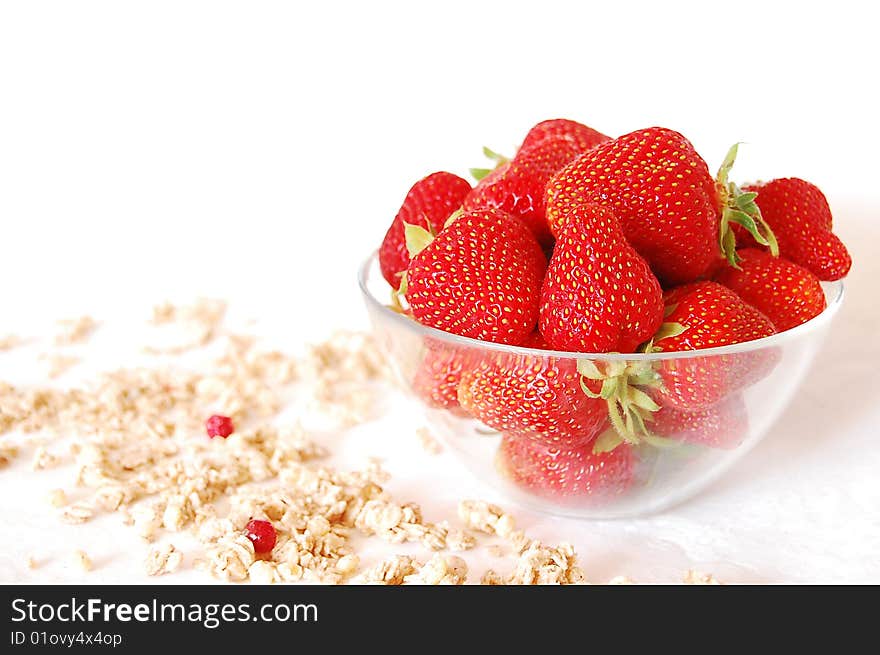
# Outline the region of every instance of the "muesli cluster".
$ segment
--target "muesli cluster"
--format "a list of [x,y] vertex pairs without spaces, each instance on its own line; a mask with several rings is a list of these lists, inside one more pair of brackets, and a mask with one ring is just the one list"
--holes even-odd
[[[78,386],[30,388],[0,383],[0,434],[31,435],[12,442],[0,435],[0,466],[30,447],[34,471],[66,465],[71,471],[70,487],[47,490],[47,499],[64,523],[85,525],[103,513],[115,512],[149,544],[143,568],[151,576],[168,575],[191,565],[226,581],[400,584],[462,584],[468,581],[468,565],[458,553],[474,550],[480,538],[502,540],[512,563],[507,574],[489,570],[476,579],[485,584],[571,584],[585,581],[572,545],[548,546],[526,536],[502,509],[481,501],[462,500],[456,521],[427,521],[418,504],[397,500],[385,489],[389,476],[375,460],[357,471],[337,470],[323,462],[330,452],[310,423],[318,418],[340,430],[372,417],[388,377],[384,365],[366,334],[341,332],[297,355],[262,348],[254,336],[227,333],[223,327],[225,304],[202,300],[189,308],[165,304],[154,311],[153,323],[163,328],[182,323],[184,337],[163,349],[150,348],[157,356],[156,367],[115,370]],[[357,547],[366,537],[394,544],[412,544],[426,556],[399,554],[366,566]],[[97,327],[95,320],[76,319],[57,343],[83,342]],[[177,356],[211,346],[218,353],[200,367],[179,365]],[[176,533],[189,533],[199,547],[186,553],[167,541]],[[87,554],[79,551],[72,558],[86,571],[92,566]],[[418,431],[423,443],[435,443],[429,434]],[[282,421],[292,412],[298,419]]]

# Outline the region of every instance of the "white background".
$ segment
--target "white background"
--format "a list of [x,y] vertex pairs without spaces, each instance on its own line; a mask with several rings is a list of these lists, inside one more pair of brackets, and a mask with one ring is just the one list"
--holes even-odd
[[[855,255],[846,306],[803,391],[774,432],[704,499],[649,521],[601,525],[535,518],[548,538],[569,538],[588,548],[598,571],[622,574],[619,552],[631,568],[661,577],[692,560],[743,564],[733,579],[880,581],[877,563],[869,561],[880,544],[877,428],[880,413],[874,372],[878,360],[875,243],[878,232],[876,64],[880,61],[874,22],[856,3],[692,3],[541,3],[483,2],[403,3],[177,2],[25,2],[0,6],[0,334],[25,323],[90,312],[103,316],[139,311],[162,299],[216,296],[287,331],[291,345],[324,335],[330,327],[366,325],[353,277],[357,265],[378,243],[412,181],[434,170],[481,166],[481,145],[511,153],[530,125],[548,117],[571,116],[613,136],[655,123],[684,131],[714,170],[730,143],[744,141],[735,173],[739,180],[791,175],[812,179],[825,190],[835,212],[836,227]],[[671,542],[680,556],[659,572],[638,543]],[[441,474],[475,485],[450,459]],[[0,496],[19,484],[0,472]]]

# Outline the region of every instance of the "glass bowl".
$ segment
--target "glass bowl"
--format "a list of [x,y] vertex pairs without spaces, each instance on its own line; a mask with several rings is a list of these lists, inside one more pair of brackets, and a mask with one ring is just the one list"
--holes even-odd
[[[639,516],[657,512],[693,497],[722,474],[762,439],[793,397],[823,341],[845,294],[842,282],[823,283],[828,307],[818,316],[794,329],[747,343],[696,351],[641,354],[587,354],[538,350],[473,340],[424,326],[391,308],[391,289],[381,275],[375,252],[359,269],[359,282],[377,343],[387,357],[405,391],[423,407],[428,426],[473,473],[526,506],[554,514],[599,519]],[[620,397],[632,400],[643,425],[625,424]],[[603,384],[637,389],[598,399]],[[601,378],[629,379],[630,385],[606,384]],[[631,435],[626,428],[635,428],[638,439],[621,440],[620,432]]]

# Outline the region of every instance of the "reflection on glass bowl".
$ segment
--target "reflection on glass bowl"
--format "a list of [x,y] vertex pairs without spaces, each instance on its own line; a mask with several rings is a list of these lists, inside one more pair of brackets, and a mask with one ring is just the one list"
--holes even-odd
[[[824,283],[828,306],[819,316],[791,330],[751,342],[698,351],[640,354],[576,354],[502,345],[465,338],[423,326],[390,307],[390,288],[381,276],[375,253],[361,267],[358,278],[376,338],[405,390],[422,406],[430,428],[474,473],[523,504],[551,513],[590,518],[632,517],[659,511],[697,495],[763,438],[795,394],[821,344],[844,296],[842,282]],[[661,391],[672,384],[698,390],[699,405],[685,405]]]

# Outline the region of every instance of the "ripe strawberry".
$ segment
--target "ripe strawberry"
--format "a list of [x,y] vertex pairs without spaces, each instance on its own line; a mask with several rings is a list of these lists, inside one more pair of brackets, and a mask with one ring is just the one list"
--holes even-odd
[[420,323],[461,336],[507,344],[520,344],[532,333],[537,322],[541,283],[546,267],[546,261],[540,246],[531,233],[519,220],[497,210],[480,210],[462,214],[432,239],[425,230],[420,230],[426,246],[410,248],[415,252],[407,271],[404,291],[412,316]]
[[387,232],[379,251],[380,268],[383,276],[395,290],[399,287],[401,273],[407,269],[410,258],[405,241],[405,224],[417,225],[435,233],[439,232],[450,215],[460,207],[465,197],[471,190],[470,184],[465,180],[453,174],[445,172],[436,172],[416,182],[410,190]]
[[671,407],[663,407],[652,415],[652,420],[649,424],[650,430],[654,435],[673,440],[723,449],[732,449],[738,447],[748,435],[748,418],[745,404],[741,395],[736,393],[714,405],[693,411],[684,411]]
[[463,208],[467,211],[485,208],[494,208],[502,210],[522,220],[544,247],[551,244],[553,239],[545,218],[544,193],[547,182],[562,167],[580,154],[575,142],[562,138],[557,140],[547,139],[524,151],[520,151],[514,159],[502,164],[479,182],[464,200]]
[[629,242],[648,262],[659,278],[667,285],[681,284],[705,276],[722,256],[735,263],[735,240],[729,225],[734,222],[746,225],[762,243],[775,247],[771,233],[762,222],[752,198],[726,180],[736,154],[736,145],[728,154],[716,180],[712,178],[704,161],[684,136],[669,129],[653,127],[628,134],[597,146],[569,164],[555,175],[547,185],[546,214],[551,231],[557,238],[563,231],[567,213],[572,203],[593,202],[611,208],[617,217]]
[[630,446],[623,444],[608,453],[594,453],[590,447],[553,446],[549,447],[535,441],[506,434],[502,436],[496,463],[502,473],[519,486],[535,494],[546,497],[584,501],[607,502],[627,491],[633,482],[636,459]]
[[[836,280],[846,276],[851,266],[851,258],[846,248],[836,235],[832,233],[832,215],[826,198],[818,188],[809,182],[796,178],[781,178],[762,184],[746,187],[747,191],[757,192],[756,202],[765,220],[772,228],[778,241],[780,254],[789,260],[811,271],[821,280]],[[753,240],[747,233],[739,232],[738,238],[741,245],[755,245]]]
[[550,350],[549,346],[546,341],[538,330],[535,330],[521,345],[522,347],[540,350]]
[[663,341],[663,351],[693,350],[728,345],[761,338],[774,334],[775,330],[771,321],[729,289],[713,281],[700,281],[672,289],[663,294],[666,307],[666,322],[679,324],[685,328],[682,332],[666,337]]
[[527,134],[520,147],[519,152],[525,151],[538,144],[548,139],[555,141],[562,139],[570,140],[582,154],[603,142],[610,141],[609,137],[583,124],[567,119],[549,119],[541,122],[534,126]]
[[[665,323],[653,349],[665,352],[693,350],[729,345],[766,337],[776,333],[774,325],[763,313],[747,303],[731,290],[714,281],[701,281],[675,288],[665,294],[666,312]],[[662,360],[659,372],[662,383],[658,392],[661,404],[691,411],[704,408],[717,402],[729,394],[762,379],[776,364],[775,350],[759,350],[754,352],[679,359]]]
[[[552,176],[560,169],[579,155],[607,140],[606,136],[576,122],[562,119],[541,122],[530,131],[516,156],[510,161],[504,161],[479,182],[464,201],[464,209],[497,208],[520,218],[532,231],[543,247],[550,245],[553,239],[545,218],[545,187]],[[488,155],[497,158],[495,154],[487,151]]]
[[[463,374],[458,390],[458,399],[462,407],[473,416],[494,429],[548,445],[566,446],[587,445],[607,426],[608,416],[605,400],[589,397],[581,391],[580,380],[574,360],[540,356],[510,354],[504,353],[485,361]],[[541,349],[543,340],[535,335],[523,345]]]
[[727,267],[714,277],[716,281],[731,289],[744,300],[766,315],[772,322],[778,331],[788,330],[811,319],[822,312],[826,305],[825,296],[818,278],[807,269],[781,257],[774,257],[766,251],[754,247],[738,250],[740,258],[739,269]]
[[648,265],[628,243],[615,216],[609,208],[588,204],[579,205],[571,203],[560,217],[567,219],[554,248],[541,293],[540,331],[553,349],[578,352],[631,352],[655,333],[663,319],[662,290]]
[[438,340],[428,339],[426,343],[426,353],[413,379],[412,391],[430,407],[448,410],[457,415],[464,416],[468,414],[460,405],[458,399],[458,389],[462,374],[468,367],[468,363],[476,354],[470,349],[456,347]]

